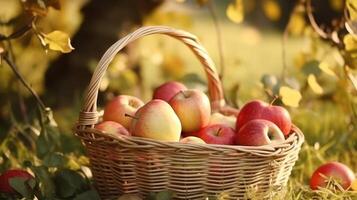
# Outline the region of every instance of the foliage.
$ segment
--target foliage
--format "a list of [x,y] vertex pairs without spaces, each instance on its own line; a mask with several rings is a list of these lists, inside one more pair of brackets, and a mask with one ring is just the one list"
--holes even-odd
[[[316,167],[327,161],[337,160],[346,164],[356,171],[357,161],[353,158],[357,157],[357,83],[356,79],[357,55],[356,22],[357,16],[356,1],[331,0],[329,3],[333,9],[341,12],[341,18],[346,21],[343,26],[321,25],[314,21],[315,11],[308,6],[308,0],[298,2],[290,13],[281,39],[279,33],[252,27],[248,22],[259,8],[267,20],[276,23],[284,17],[285,7],[279,0],[231,0],[223,3],[211,0],[198,0],[193,3],[180,0],[180,4],[186,9],[183,13],[171,8],[159,9],[145,19],[145,24],[167,24],[184,28],[197,34],[210,53],[217,49],[217,43],[211,44],[210,41],[221,40],[229,41],[222,47],[221,58],[212,53],[214,60],[225,59],[219,67],[228,101],[233,105],[238,105],[250,98],[261,98],[272,103],[288,107],[293,116],[294,123],[304,131],[306,140],[285,193],[276,198],[293,199],[310,199],[317,198],[340,199],[354,199],[356,192],[336,190],[336,184],[331,180],[331,187],[315,192],[307,186],[309,178]],[[59,53],[70,53],[73,49],[69,39],[75,32],[80,22],[78,14],[84,1],[26,0],[6,4],[0,1],[0,5],[7,4],[8,12],[0,17],[0,52],[2,59],[0,70],[0,94],[5,97],[0,99],[0,118],[7,118],[6,123],[0,125],[0,172],[10,168],[23,168],[33,173],[37,177],[33,180],[12,179],[11,184],[19,193],[11,198],[23,197],[30,199],[35,196],[39,199],[99,199],[97,192],[93,188],[88,158],[84,156],[84,150],[78,140],[69,133],[77,114],[72,107],[54,111],[55,121],[51,110],[44,105],[36,94],[45,92],[42,80],[49,61],[58,57]],[[168,79],[180,80],[189,86],[206,90],[205,82],[202,74],[195,66],[200,65],[193,56],[186,56],[184,48],[171,41],[156,39],[154,41],[145,39],[135,44],[138,51],[133,57],[132,52],[118,54],[109,69],[100,89],[108,94],[121,93],[139,95],[144,99],[149,99],[153,87]],[[260,79],[248,73],[249,66],[243,59],[244,55],[238,53],[231,40],[242,40],[240,48],[248,49],[271,36],[278,37],[275,43],[283,42],[282,65],[268,70],[255,66],[254,71],[262,72]],[[208,9],[212,19],[219,22],[215,29],[221,29],[221,35],[207,34],[207,30],[213,26],[206,19],[202,19],[202,12]],[[150,194],[147,199],[168,199],[175,195],[168,191]],[[287,41],[297,41],[296,49],[301,49],[288,57]],[[249,59],[259,60],[261,66],[269,66],[269,58],[256,59],[255,52],[244,51],[251,55]],[[25,92],[16,84],[18,80],[31,83],[27,89],[34,89],[31,93]],[[192,12],[197,12],[200,26],[207,27],[200,31],[194,28],[198,24],[191,17]],[[268,45],[266,53],[280,51]],[[35,100],[29,100],[28,94],[35,94]],[[217,13],[218,18],[213,17],[217,8],[223,11]],[[64,16],[75,16],[73,22]],[[127,195],[118,199],[128,199]],[[300,44],[307,44],[303,49]],[[229,38],[229,30],[233,36]],[[129,198],[138,199],[134,195]],[[6,197],[1,193],[0,198]]]

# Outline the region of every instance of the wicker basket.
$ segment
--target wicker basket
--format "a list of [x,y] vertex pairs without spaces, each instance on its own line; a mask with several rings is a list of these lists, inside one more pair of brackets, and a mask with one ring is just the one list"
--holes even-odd
[[220,196],[224,199],[248,199],[250,194],[260,198],[270,198],[286,186],[289,176],[297,158],[304,139],[302,132],[294,126],[290,135],[284,143],[257,147],[225,145],[171,143],[136,137],[112,137],[93,128],[99,118],[96,105],[99,86],[102,78],[114,56],[129,43],[144,36],[155,34],[164,34],[177,39],[185,44],[195,54],[202,64],[207,76],[208,88],[213,110],[219,111],[226,107],[220,82],[214,64],[206,51],[192,34],[183,31],[161,26],[150,26],[141,28],[128,35],[115,43],[107,50],[99,62],[89,85],[83,108],[80,114],[78,122],[74,130],[76,135],[80,137],[86,148],[90,161],[95,182],[101,198],[105,199],[112,198],[125,193],[136,193],[144,196],[149,192],[172,190],[175,194],[175,199],[204,199],[208,196]]

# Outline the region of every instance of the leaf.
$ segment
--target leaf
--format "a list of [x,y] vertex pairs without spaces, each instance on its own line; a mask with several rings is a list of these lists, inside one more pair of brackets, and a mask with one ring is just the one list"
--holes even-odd
[[51,174],[49,172],[47,167],[43,166],[37,166],[35,167],[31,167],[32,171],[35,173],[35,177],[39,180],[39,184],[42,192],[44,195],[45,196],[50,199],[54,196],[55,192],[55,186],[51,178]]
[[302,68],[303,73],[306,75],[315,74],[313,75],[317,76],[321,74],[321,70],[319,66],[320,62],[316,60],[311,60],[313,61],[310,61],[304,64],[304,66]]
[[26,183],[26,182],[28,179],[21,177],[14,177],[9,179],[9,183],[12,188],[19,193],[24,197],[28,199],[31,199],[33,195],[32,191],[28,187]]
[[279,94],[282,98],[282,101],[285,105],[293,107],[298,107],[299,105],[299,103],[302,97],[299,91],[286,86],[282,86],[279,90]]
[[311,74],[310,74],[307,79],[308,84],[314,93],[318,94],[322,94],[323,93],[323,89],[319,84],[316,79],[315,75]]
[[98,191],[93,190],[89,190],[89,191],[84,192],[78,195],[73,199],[75,200],[100,200],[100,198],[97,192]]
[[355,52],[357,54],[356,52],[357,48],[357,37],[352,35],[353,34],[348,34],[344,36],[343,41],[344,42],[346,51],[351,52]]
[[275,0],[267,0],[263,1],[263,10],[265,14],[270,20],[275,21],[279,20],[279,19],[281,16],[281,9],[277,1]]
[[43,165],[47,166],[48,167],[62,167],[67,163],[67,159],[60,153],[58,152],[54,152],[56,153],[51,153],[45,156],[43,160]]
[[56,185],[56,190],[57,194],[61,197],[66,198],[72,197],[76,193],[82,190],[86,185],[86,183],[84,179],[80,174],[75,171],[66,169],[65,169],[58,171],[55,176],[54,181]]
[[229,4],[226,10],[226,14],[228,18],[232,21],[236,23],[240,23],[243,22],[244,18],[244,11],[243,0],[235,0],[235,3],[233,3]]
[[320,70],[329,75],[335,77],[337,77],[334,71],[332,70],[327,62],[321,62],[319,65]]
[[47,34],[43,34],[45,44],[48,45],[48,48],[55,51],[59,51],[63,53],[67,53],[71,52],[74,48],[72,47],[70,39],[67,33],[60,31],[57,30]]

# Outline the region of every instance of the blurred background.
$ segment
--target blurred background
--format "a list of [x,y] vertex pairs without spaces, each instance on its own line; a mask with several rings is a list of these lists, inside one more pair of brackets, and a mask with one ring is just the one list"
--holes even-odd
[[[163,25],[185,30],[197,36],[214,61],[221,77],[227,101],[237,108],[249,100],[257,98],[269,102],[278,97],[276,104],[285,105],[292,115],[293,120],[305,133],[306,141],[298,163],[294,169],[291,184],[305,185],[316,166],[329,160],[339,160],[357,171],[357,146],[357,84],[356,79],[357,57],[357,41],[356,37],[357,3],[352,0],[223,0],[141,0],[121,1],[79,0],[0,0],[0,52],[3,57],[0,67],[0,171],[13,166],[21,167],[26,160],[41,166],[45,154],[41,155],[38,145],[49,145],[36,140],[44,129],[40,105],[22,84],[9,66],[9,61],[16,65],[16,69],[40,97],[46,106],[51,108],[54,116],[49,124],[55,127],[56,136],[50,141],[57,144],[43,152],[59,153],[77,169],[88,164],[83,154],[83,148],[71,130],[77,119],[86,89],[98,61],[111,44],[139,27],[150,25]],[[103,79],[98,103],[100,107],[109,99],[118,94],[128,94],[137,96],[146,101],[150,99],[154,88],[165,81],[172,80],[180,81],[192,88],[206,89],[206,79],[201,65],[189,49],[181,43],[166,36],[159,35],[144,38],[132,43],[116,56]]]

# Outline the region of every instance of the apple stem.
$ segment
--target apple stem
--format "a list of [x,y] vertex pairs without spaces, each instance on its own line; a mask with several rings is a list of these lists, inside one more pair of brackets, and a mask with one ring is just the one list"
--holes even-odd
[[273,105],[274,103],[279,97],[278,95],[274,95],[274,97],[272,101],[271,100],[270,105]]
[[189,98],[188,97],[184,92],[183,90],[180,90],[180,92],[185,98]]
[[130,114],[125,113],[125,117],[129,117],[134,119],[136,120],[140,119],[138,117],[130,115]]
[[222,129],[222,128],[220,127],[217,132],[216,134],[218,137],[220,133]]

